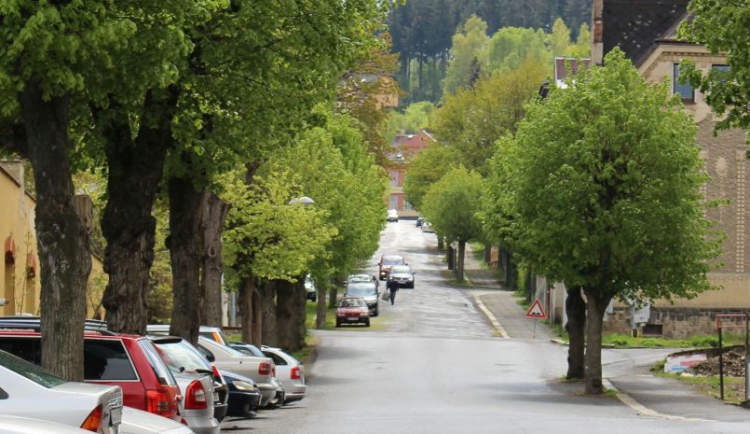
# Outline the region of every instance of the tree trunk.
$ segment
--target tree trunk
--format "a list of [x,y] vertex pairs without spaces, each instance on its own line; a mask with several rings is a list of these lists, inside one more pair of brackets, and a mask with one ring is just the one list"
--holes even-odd
[[145,334],[148,318],[146,297],[150,288],[149,275],[154,258],[156,220],[151,214],[163,175],[163,168],[167,151],[172,146],[170,101],[157,102],[146,96],[145,111],[151,110],[158,115],[155,122],[142,122],[136,139],[132,140],[130,126],[126,116],[115,108],[96,112],[97,121],[103,123],[108,168],[107,201],[102,219],[102,231],[107,243],[104,261],[104,271],[110,276],[103,298],[109,330],[122,333]]
[[585,393],[595,395],[602,394],[604,390],[602,383],[602,369],[601,358],[602,336],[603,318],[606,307],[611,299],[611,297],[603,296],[596,290],[591,291],[585,290],[587,300],[586,301],[588,317],[587,322],[586,350],[585,357],[586,364],[585,381]]
[[256,331],[254,325],[256,319],[254,309],[253,300],[253,296],[255,292],[255,286],[252,277],[245,277],[240,280],[238,299],[239,313],[241,317],[241,321],[240,325],[242,330],[242,338],[243,342],[256,344],[255,343],[253,336]]
[[465,250],[466,242],[462,240],[459,240],[457,266],[456,268],[457,280],[460,283],[464,282],[464,266]]
[[437,236],[438,240],[437,249],[440,250],[444,250],[445,248],[444,238],[441,236]]
[[296,351],[304,347],[305,330],[306,302],[304,280],[294,283],[287,281],[277,281],[277,293],[276,312],[277,328],[278,346],[292,352]]
[[193,344],[197,343],[201,317],[202,299],[200,278],[201,274],[202,243],[200,233],[200,206],[204,195],[197,191],[190,179],[178,178],[171,178],[168,183],[168,188],[170,204],[170,234],[167,240],[167,246],[170,250],[173,284],[173,307],[170,334],[182,337]]
[[455,268],[455,255],[454,250],[451,244],[447,244],[446,252],[446,256],[447,266],[448,270],[454,270]]
[[262,324],[261,342],[270,346],[278,346],[278,330],[276,318],[276,281],[263,279],[258,286]]
[[317,280],[315,282],[317,294],[316,319],[316,329],[325,329],[326,324],[327,306],[326,307],[327,302],[326,291],[328,282],[321,282]]
[[27,149],[34,172],[37,202],[35,212],[35,221],[41,277],[41,339],[42,367],[63,378],[72,381],[83,381],[83,329],[86,310],[86,288],[91,266],[88,231],[74,206],[74,193],[69,162],[69,96],[55,97],[46,100],[38,83],[30,83],[19,95],[21,114],[26,127]]
[[330,308],[334,308],[337,306],[338,298],[338,287],[336,283],[332,283],[334,284],[329,284],[328,301],[328,307]]
[[565,305],[568,321],[565,327],[569,337],[568,366],[568,370],[566,376],[567,379],[583,379],[585,375],[585,345],[586,323],[586,304],[582,296],[581,287],[573,287],[567,289],[567,297]]
[[291,351],[290,346],[293,340],[293,329],[294,315],[293,300],[295,287],[293,283],[285,280],[276,280],[274,283],[276,287],[276,303],[275,307],[276,327],[277,331],[276,336],[276,341],[274,345]]
[[222,326],[223,311],[222,306],[222,278],[223,274],[222,243],[222,236],[226,219],[231,205],[212,193],[208,192],[204,195],[201,207],[201,222],[203,247],[202,270],[202,291],[204,302],[203,309],[201,309],[202,318],[201,325],[206,325],[218,327]]

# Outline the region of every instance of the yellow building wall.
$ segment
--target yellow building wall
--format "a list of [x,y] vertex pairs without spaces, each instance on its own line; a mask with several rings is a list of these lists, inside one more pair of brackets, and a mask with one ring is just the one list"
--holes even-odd
[[[24,314],[39,315],[41,285],[35,226],[35,199],[23,189],[23,167],[21,163],[13,162],[1,162],[0,167],[0,245],[3,249],[3,260],[0,269],[0,298],[4,298],[7,302],[5,306],[0,306],[0,314],[7,316]],[[87,316],[92,318],[95,314],[94,309],[101,304],[101,297],[107,282],[107,276],[104,272],[101,260],[92,255],[92,270],[89,280],[87,296]]]

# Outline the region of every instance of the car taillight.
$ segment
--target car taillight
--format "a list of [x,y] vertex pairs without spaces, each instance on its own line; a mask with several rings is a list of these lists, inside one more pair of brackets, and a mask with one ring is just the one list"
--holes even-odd
[[294,380],[298,380],[301,378],[300,375],[300,371],[299,366],[294,366],[291,370],[291,379]]
[[173,401],[176,399],[175,395],[170,393],[166,388],[159,390],[146,390],[146,408],[148,412],[169,418],[175,419],[177,414],[176,403]]
[[92,411],[84,421],[81,426],[82,429],[94,432],[98,432],[101,427],[102,418],[103,414],[103,408],[101,404]]
[[206,392],[201,383],[201,382],[196,380],[190,383],[188,387],[186,392],[185,405],[185,409],[192,410],[199,410],[207,408],[207,399]]
[[261,362],[259,366],[258,374],[262,375],[272,375],[274,367],[269,363],[267,362]]
[[220,382],[221,382],[221,375],[218,369],[215,365],[211,364],[212,371],[213,375],[215,381]]

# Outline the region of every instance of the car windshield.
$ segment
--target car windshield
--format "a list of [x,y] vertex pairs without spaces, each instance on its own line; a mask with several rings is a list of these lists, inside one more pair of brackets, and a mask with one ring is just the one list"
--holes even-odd
[[399,256],[385,256],[382,261],[384,265],[398,265],[403,264],[403,257]]
[[36,365],[20,358],[12,355],[4,351],[0,351],[0,364],[7,369],[28,379],[46,388],[52,388],[68,382],[48,372]]
[[205,358],[195,349],[184,341],[155,341],[154,344],[165,362],[172,372],[181,373],[181,372],[192,373],[196,373],[200,370],[205,371],[211,371],[212,368]]
[[375,295],[376,293],[376,288],[374,284],[362,282],[356,283],[350,283],[347,288],[347,294],[356,296]]
[[356,299],[352,298],[353,299],[342,299],[339,305],[339,307],[361,307],[365,306],[364,300],[360,299]]
[[410,273],[410,267],[406,266],[395,266],[391,268],[391,273]]

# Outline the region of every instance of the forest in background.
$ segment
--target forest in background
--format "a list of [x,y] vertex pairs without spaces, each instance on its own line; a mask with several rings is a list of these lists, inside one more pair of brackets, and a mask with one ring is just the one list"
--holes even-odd
[[570,30],[571,40],[577,40],[580,27],[590,20],[591,2],[586,0],[410,0],[390,11],[387,22],[393,41],[392,52],[399,54],[400,66],[397,76],[400,86],[408,93],[401,101],[402,108],[419,101],[439,102],[443,95],[443,83],[449,63],[454,36],[462,25],[474,14],[485,22],[487,35],[494,35],[500,28],[513,27],[540,30],[550,34],[556,19],[561,18]]

